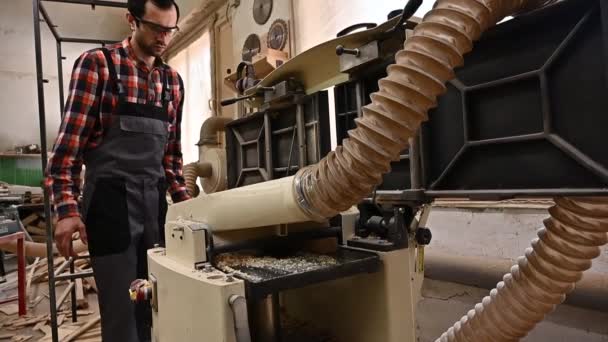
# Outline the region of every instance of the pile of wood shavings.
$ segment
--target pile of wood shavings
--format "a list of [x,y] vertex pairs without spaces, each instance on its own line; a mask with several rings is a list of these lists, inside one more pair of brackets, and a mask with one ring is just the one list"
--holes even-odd
[[256,256],[244,254],[230,253],[220,255],[216,259],[217,267],[225,272],[232,273],[253,282],[264,280],[261,276],[247,272],[246,270],[262,270],[279,275],[297,274],[320,269],[337,264],[337,260],[330,256],[305,253],[282,258],[278,258],[267,256]]

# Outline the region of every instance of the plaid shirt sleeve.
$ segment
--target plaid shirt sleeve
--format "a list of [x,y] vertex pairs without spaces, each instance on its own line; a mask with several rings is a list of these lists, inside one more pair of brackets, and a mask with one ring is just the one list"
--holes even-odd
[[81,174],[83,162],[82,156],[89,137],[94,128],[97,118],[97,111],[99,100],[96,95],[99,78],[98,65],[98,57],[93,53],[85,51],[76,61],[73,68],[64,114],[57,138],[54,145],[53,152],[48,164],[46,172],[46,186],[52,196],[59,220],[69,217],[80,216],[77,199],[80,194]]
[[178,73],[180,97],[180,100],[173,124],[171,126],[167,148],[163,161],[163,163],[165,170],[166,179],[168,183],[169,189],[172,199],[175,203],[190,199],[185,186],[185,181],[183,175],[183,162],[181,144],[181,121],[185,94],[183,82]]

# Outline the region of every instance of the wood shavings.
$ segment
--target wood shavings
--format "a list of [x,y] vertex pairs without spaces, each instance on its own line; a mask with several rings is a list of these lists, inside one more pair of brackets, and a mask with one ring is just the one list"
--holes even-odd
[[[227,253],[218,256],[215,260],[218,268],[225,272],[234,274],[252,282],[257,282],[266,279],[273,278],[273,274],[277,276],[304,273],[320,269],[337,264],[337,260],[330,256],[305,253],[297,254],[293,256],[279,258],[267,256],[256,256],[245,254]],[[255,271],[262,271],[266,276],[260,275]]]

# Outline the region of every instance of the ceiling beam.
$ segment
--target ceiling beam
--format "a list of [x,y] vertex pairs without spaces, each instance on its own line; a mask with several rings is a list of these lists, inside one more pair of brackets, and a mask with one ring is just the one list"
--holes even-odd
[[48,2],[56,2],[61,3],[78,4],[89,5],[106,7],[127,8],[127,3],[123,2],[119,2],[103,0],[43,0],[41,1]]

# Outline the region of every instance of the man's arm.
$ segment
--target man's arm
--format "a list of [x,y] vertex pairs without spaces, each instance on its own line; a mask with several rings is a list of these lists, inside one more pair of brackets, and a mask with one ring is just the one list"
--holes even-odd
[[93,53],[83,53],[74,63],[64,115],[48,166],[46,171],[47,175],[46,184],[52,194],[54,203],[59,220],[71,217],[79,217],[77,198],[80,193],[81,172],[83,163],[82,156],[88,140],[97,119],[97,110],[100,99],[97,98],[97,89],[100,76],[97,56]]
[[181,144],[181,123],[185,93],[182,78],[178,75],[180,87],[180,100],[172,127],[169,134],[169,138],[167,147],[163,161],[168,188],[172,198],[175,203],[190,199],[190,197],[187,192],[183,175],[183,162]]

